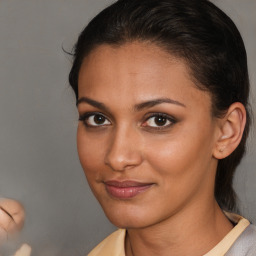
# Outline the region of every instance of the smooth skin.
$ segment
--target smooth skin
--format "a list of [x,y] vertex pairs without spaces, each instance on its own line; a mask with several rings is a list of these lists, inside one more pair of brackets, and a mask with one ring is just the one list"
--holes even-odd
[[[150,255],[194,256],[203,255],[213,248],[233,227],[218,205],[214,197],[214,183],[218,160],[227,156],[236,148],[241,139],[245,123],[245,109],[241,103],[232,104],[223,118],[212,117],[212,103],[210,94],[197,88],[186,63],[181,59],[176,58],[152,43],[144,42],[133,42],[118,46],[102,45],[93,50],[84,60],[79,75],[79,102],[78,106],[79,118],[77,141],[79,157],[90,187],[110,221],[118,227],[127,228],[126,245],[126,255]],[[143,192],[129,199],[117,199],[107,192],[105,183],[110,180],[124,181],[129,180],[152,185]]]
[[7,198],[0,198],[0,233],[1,231],[0,237],[0,243],[2,239],[20,231],[23,227],[25,218],[25,213],[24,208],[21,203],[15,200]]

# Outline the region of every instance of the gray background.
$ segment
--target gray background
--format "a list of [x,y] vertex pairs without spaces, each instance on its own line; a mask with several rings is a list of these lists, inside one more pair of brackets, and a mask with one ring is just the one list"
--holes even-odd
[[[0,0],[0,167],[0,195],[17,199],[24,204],[27,214],[26,224],[20,236],[7,244],[5,250],[14,250],[21,242],[27,242],[33,247],[33,255],[57,256],[84,255],[101,240],[115,228],[109,223],[91,193],[85,180],[76,152],[76,134],[77,116],[74,96],[68,84],[68,73],[71,66],[71,58],[62,51],[62,45],[67,51],[71,49],[79,33],[88,21],[100,10],[113,1],[106,0]],[[255,46],[256,38],[256,0],[221,0],[213,1],[231,16],[241,31],[247,48],[252,90],[251,102],[255,112],[256,79],[255,68],[256,50]],[[256,222],[256,174],[255,170],[256,160],[255,137],[251,134],[248,153],[237,172],[235,186],[241,201],[241,210],[245,216]]]

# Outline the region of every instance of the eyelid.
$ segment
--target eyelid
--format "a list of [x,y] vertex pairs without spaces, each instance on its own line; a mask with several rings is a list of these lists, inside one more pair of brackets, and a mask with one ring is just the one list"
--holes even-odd
[[83,122],[86,127],[90,128],[94,128],[108,126],[106,125],[90,125],[85,122],[89,119],[89,117],[96,115],[100,115],[102,116],[107,120],[108,120],[110,124],[112,123],[110,119],[107,116],[100,112],[95,112],[91,111],[93,112],[88,112],[81,114],[79,114],[79,118],[78,120]]
[[[168,114],[160,112],[154,112],[152,113],[148,113],[145,115],[141,124],[142,127],[146,129],[158,130],[162,130],[170,128],[171,126],[175,124],[178,120],[172,116]],[[100,112],[96,111],[90,111],[92,112],[88,112],[79,114],[79,121],[82,121],[86,127],[91,128],[100,128],[105,127],[111,124],[113,124],[112,123],[111,119],[104,114]],[[151,118],[155,117],[159,117],[158,116],[166,118],[170,123],[170,124],[162,126],[156,126],[142,125],[145,123]],[[108,120],[110,124],[96,125],[90,125],[85,121],[90,117],[94,115],[100,115],[107,119]]]
[[[145,121],[142,122],[142,124],[143,128],[156,129],[166,129],[170,127],[174,124],[177,123],[177,119],[172,116],[169,115],[169,114],[158,112],[154,112],[156,113],[148,113],[145,117]],[[150,118],[156,117],[160,117],[158,116],[166,118],[167,120],[171,122],[169,125],[163,126],[155,126],[157,127],[149,126],[143,126],[143,123],[147,122]]]
[[159,116],[164,117],[173,122],[177,122],[177,119],[171,115],[161,112],[150,112],[152,113],[148,113],[145,115],[145,119],[147,120],[152,117],[156,117]]
[[109,119],[106,115],[100,112],[96,111],[89,111],[91,112],[87,112],[79,114],[79,120],[82,120],[89,117],[93,115],[98,115],[96,114],[104,116],[106,119]]

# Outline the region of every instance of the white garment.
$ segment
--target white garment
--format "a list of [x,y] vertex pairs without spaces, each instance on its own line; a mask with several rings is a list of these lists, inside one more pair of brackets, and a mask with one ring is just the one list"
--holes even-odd
[[226,256],[256,256],[256,226],[252,225],[249,225],[245,230],[238,238],[232,246],[225,255]]

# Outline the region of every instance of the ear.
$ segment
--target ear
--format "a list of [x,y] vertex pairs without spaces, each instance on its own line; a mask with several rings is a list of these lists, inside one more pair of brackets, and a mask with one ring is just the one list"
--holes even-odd
[[234,102],[229,108],[227,112],[224,117],[220,118],[219,127],[219,132],[215,147],[214,148],[213,152],[213,156],[218,159],[222,159],[228,156],[236,149],[240,142],[242,138],[243,133],[246,122],[246,111],[244,105],[238,102]]

